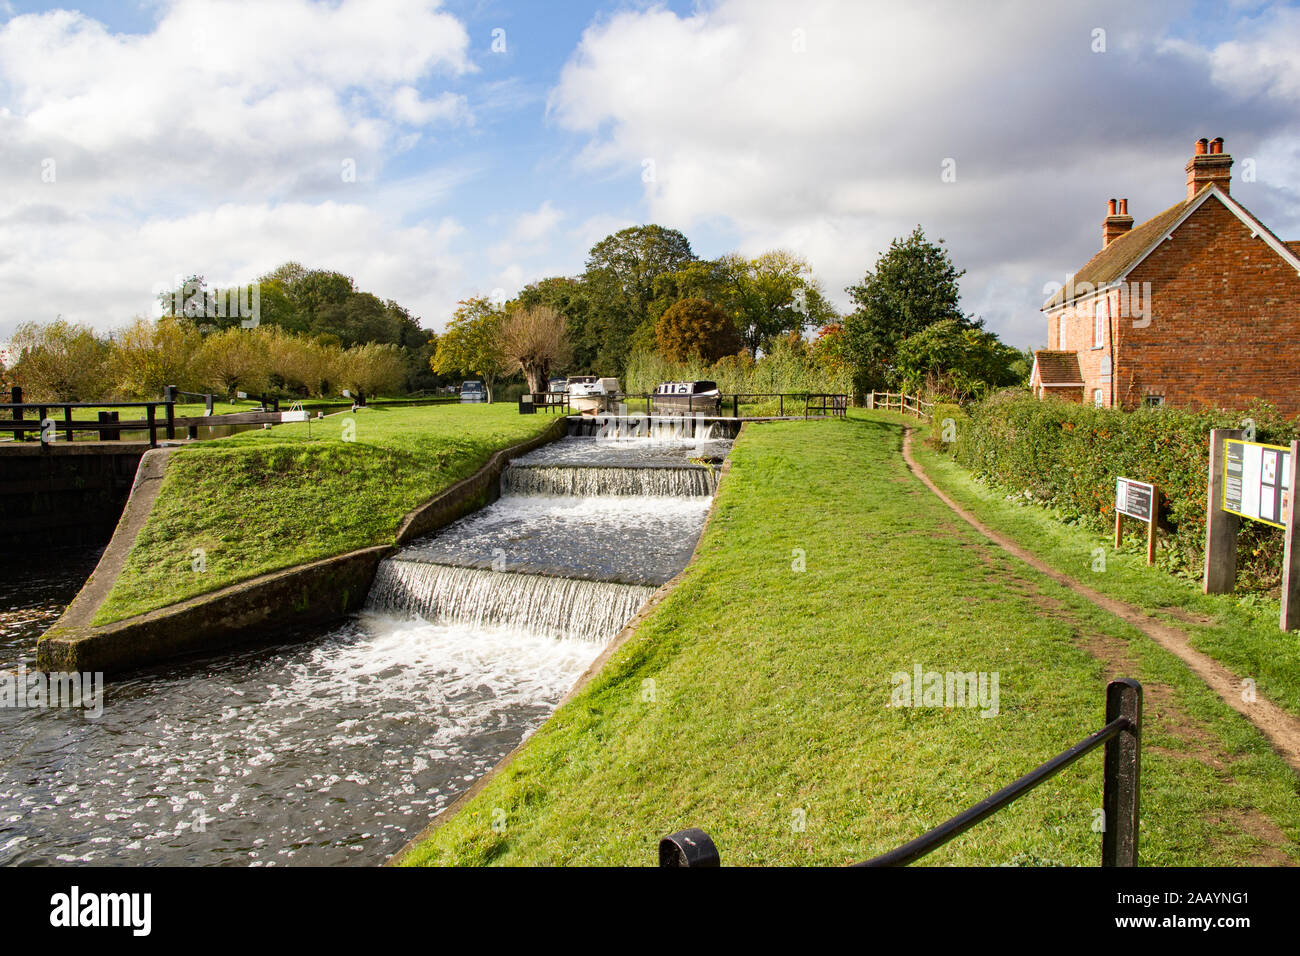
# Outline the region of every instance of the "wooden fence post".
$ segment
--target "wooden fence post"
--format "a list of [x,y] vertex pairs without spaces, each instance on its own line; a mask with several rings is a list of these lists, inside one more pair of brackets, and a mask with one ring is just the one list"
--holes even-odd
[[1289,487],[1286,493],[1288,506],[1285,521],[1285,539],[1283,557],[1283,572],[1281,588],[1281,608],[1280,625],[1283,632],[1300,628],[1300,518],[1296,500],[1298,476],[1300,476],[1300,441],[1292,441],[1290,450]]
[[1207,496],[1207,524],[1203,589],[1206,594],[1231,593],[1235,587],[1237,551],[1237,537],[1241,520],[1238,516],[1223,510],[1224,484],[1225,442],[1230,439],[1240,439],[1244,433],[1239,429],[1212,429],[1210,435],[1210,454]]

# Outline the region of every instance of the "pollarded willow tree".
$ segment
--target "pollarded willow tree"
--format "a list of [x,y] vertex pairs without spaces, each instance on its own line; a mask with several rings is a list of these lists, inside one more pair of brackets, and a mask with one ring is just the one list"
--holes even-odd
[[510,310],[501,325],[500,336],[501,350],[506,360],[523,372],[531,392],[546,392],[550,371],[569,362],[572,352],[567,334],[565,317],[548,305],[537,305]]

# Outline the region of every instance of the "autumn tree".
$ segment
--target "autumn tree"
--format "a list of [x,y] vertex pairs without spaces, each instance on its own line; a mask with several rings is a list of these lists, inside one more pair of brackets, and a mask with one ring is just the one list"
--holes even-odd
[[24,390],[25,401],[49,400],[63,402],[95,400],[104,396],[106,389],[104,368],[109,348],[89,327],[70,323],[60,318],[50,323],[28,323],[18,326],[10,342],[13,366],[9,372],[9,378]]
[[339,384],[346,387],[357,399],[359,404],[365,404],[366,398],[398,390],[404,382],[407,372],[407,362],[401,350],[391,343],[376,343],[372,342],[354,346],[344,351],[339,359]]
[[264,389],[268,384],[269,362],[267,337],[259,331],[235,326],[206,335],[197,354],[197,364],[204,381],[208,386],[218,386],[231,399],[238,389],[251,393]]
[[494,308],[487,297],[473,297],[460,302],[444,333],[439,338],[430,364],[434,372],[445,375],[461,374],[476,375],[484,382],[490,403],[496,381],[508,372],[509,366],[502,350],[501,336],[502,312]]
[[553,308],[543,305],[510,309],[501,324],[500,343],[502,354],[507,361],[523,372],[531,392],[546,392],[551,369],[570,361],[571,350],[567,336],[565,318]]
[[113,334],[105,375],[118,395],[143,399],[157,398],[166,385],[176,385],[184,389],[195,389],[201,384],[195,360],[203,339],[190,319],[165,316],[155,320],[139,317],[126,327]]
[[669,361],[684,362],[697,357],[711,364],[726,355],[733,355],[741,349],[741,341],[733,320],[719,307],[701,298],[686,298],[675,303],[666,310],[656,323],[655,334],[659,353]]

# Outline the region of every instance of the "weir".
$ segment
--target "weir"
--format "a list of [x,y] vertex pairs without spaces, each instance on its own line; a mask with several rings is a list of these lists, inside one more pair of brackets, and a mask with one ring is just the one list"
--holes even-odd
[[408,545],[380,565],[368,598],[367,611],[412,614],[432,623],[517,629],[530,635],[606,643],[631,619],[655,590],[685,566],[703,525],[719,471],[715,467],[730,443],[698,439],[612,440],[571,436],[514,460],[501,474],[501,497],[491,505]]
[[386,612],[410,611],[432,623],[517,629],[536,636],[574,638],[606,644],[655,592],[652,587],[440,565],[421,561],[393,559],[381,563],[368,601],[367,610]]
[[536,464],[510,467],[502,475],[502,492],[525,495],[626,496],[708,496],[716,490],[717,471],[702,465],[664,465],[640,467],[616,466],[585,466]]

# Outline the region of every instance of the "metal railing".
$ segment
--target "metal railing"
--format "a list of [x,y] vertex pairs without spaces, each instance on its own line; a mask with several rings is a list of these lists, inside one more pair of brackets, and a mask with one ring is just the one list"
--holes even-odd
[[[1109,682],[1106,692],[1104,727],[970,808],[924,834],[895,849],[855,865],[865,867],[904,866],[922,858],[1021,797],[1095,749],[1104,746],[1102,813],[1102,867],[1137,867],[1138,852],[1142,686],[1130,677]],[[720,867],[718,848],[706,832],[693,827],[662,838],[659,847],[660,867]]]
[[623,393],[614,397],[614,404],[643,404],[645,411],[652,415],[693,417],[697,415],[740,418],[742,405],[776,404],[777,417],[786,418],[788,410],[792,417],[808,418],[818,416],[845,417],[851,396],[841,393],[721,393],[713,396],[685,395],[667,395],[651,393]]

